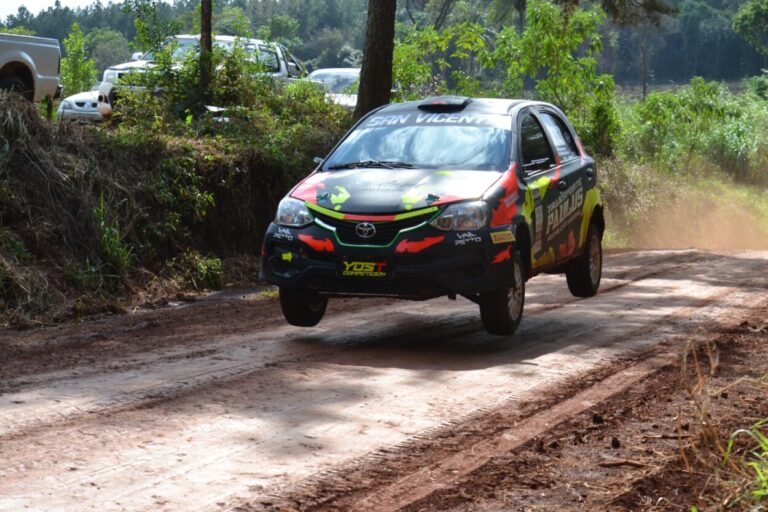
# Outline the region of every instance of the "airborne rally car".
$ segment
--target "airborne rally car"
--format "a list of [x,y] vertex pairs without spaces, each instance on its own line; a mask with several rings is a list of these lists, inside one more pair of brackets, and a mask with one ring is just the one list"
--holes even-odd
[[596,163],[584,151],[569,122],[556,106],[540,102],[447,96],[384,106],[361,119],[318,167],[280,202],[275,220],[267,230],[262,251],[261,278],[279,286],[280,301],[285,318],[293,325],[313,326],[323,318],[329,296],[389,296],[420,300],[460,294],[479,304],[482,323],[491,334],[510,335],[516,330],[522,316],[526,280],[540,272],[565,273],[571,294],[589,298],[599,289],[602,267],[603,208],[596,185]]

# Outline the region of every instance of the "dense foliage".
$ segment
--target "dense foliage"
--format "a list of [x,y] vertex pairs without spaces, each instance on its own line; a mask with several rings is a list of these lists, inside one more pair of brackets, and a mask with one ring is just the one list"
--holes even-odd
[[[600,69],[613,75],[618,83],[639,83],[645,75],[652,84],[688,80],[695,75],[718,80],[730,80],[757,74],[768,65],[766,58],[750,45],[765,42],[765,0],[751,0],[743,4],[718,0],[646,0],[632,3],[605,0],[600,3],[608,14],[609,22],[601,27],[604,50],[599,58]],[[364,38],[366,0],[222,0],[214,3],[214,31],[223,34],[249,33],[285,44],[311,68],[359,65]],[[101,72],[105,66],[125,61],[127,54],[125,44],[130,41],[135,50],[147,49],[147,41],[141,38],[142,24],[148,31],[163,34],[169,28],[176,32],[195,33],[199,31],[198,1],[178,0],[167,3],[157,0],[123,0],[119,2],[96,3],[83,9],[70,9],[59,4],[35,14],[22,7],[3,22],[5,29],[22,27],[38,35],[65,40],[74,21],[78,23],[87,37],[87,50]],[[506,27],[516,27],[521,18],[518,8],[528,3],[497,0],[410,0],[399,4],[397,21],[404,26],[421,30],[432,28],[438,33],[463,24],[476,24],[483,28],[483,37],[494,37]],[[107,30],[96,39],[89,34]],[[579,2],[560,2],[572,6]]]

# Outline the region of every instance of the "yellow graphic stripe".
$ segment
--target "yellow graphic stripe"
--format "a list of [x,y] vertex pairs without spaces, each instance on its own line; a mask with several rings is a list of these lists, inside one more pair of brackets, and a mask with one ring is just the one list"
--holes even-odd
[[597,205],[601,204],[601,200],[599,192],[596,188],[593,187],[587,191],[583,205],[582,214],[582,218],[579,235],[579,240],[578,247],[582,247],[585,242],[590,221],[595,208]]
[[[381,221],[403,220],[433,213],[440,209],[436,206],[430,207],[394,215],[382,215],[380,216],[387,219]],[[335,219],[342,220],[346,220],[347,215],[343,213],[322,207],[318,205],[309,202],[305,202],[305,204],[309,209],[328,216]],[[377,222],[375,214],[370,216],[371,221]]]

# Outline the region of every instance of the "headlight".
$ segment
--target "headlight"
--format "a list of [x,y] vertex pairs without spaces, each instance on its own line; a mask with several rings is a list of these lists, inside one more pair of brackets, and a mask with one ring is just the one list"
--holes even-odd
[[107,69],[104,73],[103,78],[103,82],[108,82],[114,84],[117,82],[118,78],[118,72],[115,70],[111,70]]
[[430,224],[438,229],[446,231],[462,231],[480,229],[486,225],[488,218],[488,207],[486,203],[481,201],[476,202],[455,204],[448,207],[435,219]]
[[74,108],[74,106],[72,102],[66,100],[61,102],[60,108],[63,110],[73,110]]
[[278,207],[275,222],[280,225],[294,227],[302,227],[311,223],[313,219],[308,209],[302,201],[288,197],[281,200]]

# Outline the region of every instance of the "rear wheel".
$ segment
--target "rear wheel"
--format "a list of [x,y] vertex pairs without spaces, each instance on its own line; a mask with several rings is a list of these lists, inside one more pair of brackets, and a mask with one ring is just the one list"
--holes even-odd
[[7,76],[0,79],[0,90],[6,90],[12,92],[16,92],[22,95],[27,99],[31,101],[31,97],[30,91],[26,91],[26,86],[22,80],[18,77],[14,76]]
[[516,330],[521,320],[524,306],[525,292],[525,280],[522,260],[517,252],[513,252],[511,262],[513,277],[513,283],[511,287],[490,292],[481,293],[479,299],[481,318],[484,327],[490,334],[501,335],[512,335]]
[[582,254],[575,260],[570,265],[566,273],[567,282],[569,290],[575,297],[591,297],[596,294],[600,286],[602,270],[602,259],[601,234],[599,228],[592,222],[589,228],[585,247]]
[[328,298],[308,290],[298,289],[291,289],[280,287],[279,292],[280,303],[282,311],[287,322],[292,325],[304,327],[309,327],[317,325],[323,317],[327,308]]

